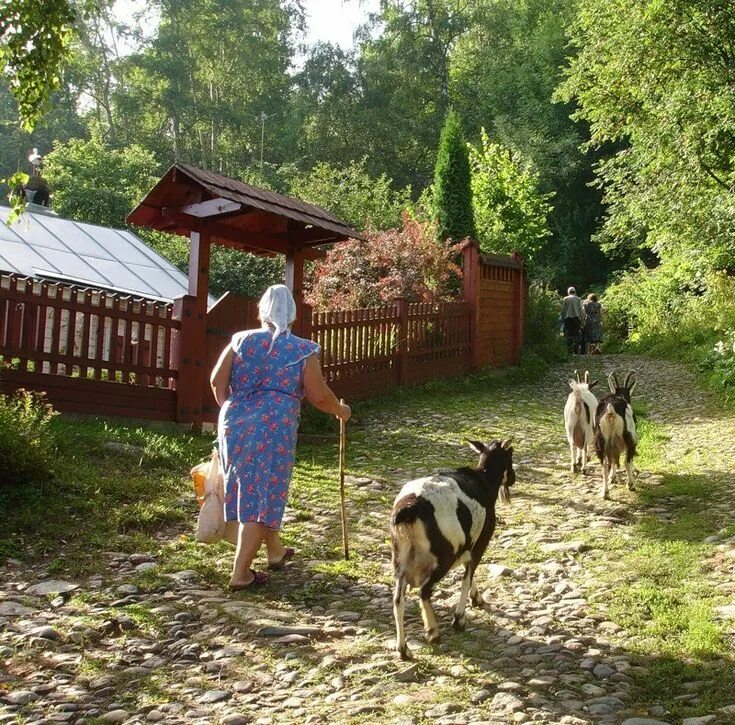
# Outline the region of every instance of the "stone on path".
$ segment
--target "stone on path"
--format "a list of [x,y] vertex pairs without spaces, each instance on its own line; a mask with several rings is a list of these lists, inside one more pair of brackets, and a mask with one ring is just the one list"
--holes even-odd
[[491,704],[491,709],[504,712],[512,712],[524,709],[526,704],[519,698],[511,693],[503,692],[498,692],[493,698]]
[[27,589],[25,593],[37,596],[43,596],[51,594],[60,594],[70,592],[76,590],[80,585],[62,580],[47,580],[31,586]]
[[282,637],[290,635],[301,635],[305,637],[320,635],[323,630],[319,627],[308,625],[302,626],[266,626],[259,628],[256,632],[256,636],[269,637]]
[[715,611],[721,619],[735,619],[735,604],[716,607]]
[[106,722],[111,722],[116,723],[123,722],[129,718],[129,712],[123,709],[116,709],[108,712],[101,716],[100,719]]
[[41,626],[32,629],[27,633],[31,636],[54,641],[59,641],[62,637],[60,633],[57,630],[50,626]]
[[4,697],[10,704],[17,705],[24,705],[39,699],[39,695],[29,690],[19,690],[7,693]]
[[540,546],[541,550],[547,553],[570,552],[582,552],[587,551],[591,548],[588,544],[580,540],[575,540],[573,541],[565,541],[561,542],[545,543]]
[[506,566],[499,564],[490,564],[486,566],[489,577],[494,578],[511,576],[513,572],[511,569]]
[[414,663],[399,671],[394,675],[393,679],[398,682],[414,682],[418,681],[418,672],[419,668],[417,663]]
[[708,725],[715,722],[717,720],[717,716],[713,714],[708,715],[697,717],[686,718],[683,720],[681,725]]
[[221,725],[248,725],[253,721],[252,718],[241,714],[234,713],[222,717],[220,721]]
[[1,602],[0,603],[0,616],[4,617],[15,616],[27,616],[35,613],[37,610],[23,605],[18,602],[11,600],[6,600]]
[[211,704],[226,701],[233,695],[230,692],[221,690],[209,690],[196,701],[201,704]]
[[668,722],[655,719],[632,717],[634,718],[629,718],[623,721],[621,725],[672,725]]

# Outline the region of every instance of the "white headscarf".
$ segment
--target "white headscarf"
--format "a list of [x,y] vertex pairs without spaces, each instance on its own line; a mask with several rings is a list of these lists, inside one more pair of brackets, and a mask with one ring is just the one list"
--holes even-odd
[[296,305],[290,289],[282,284],[277,284],[269,287],[261,298],[258,305],[259,315],[264,328],[272,326],[274,330],[271,346],[279,335],[289,332],[289,328],[296,318]]

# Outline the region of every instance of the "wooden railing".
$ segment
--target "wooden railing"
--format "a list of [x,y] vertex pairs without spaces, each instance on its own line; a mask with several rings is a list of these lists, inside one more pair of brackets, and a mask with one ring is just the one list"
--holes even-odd
[[172,305],[77,286],[40,281],[13,275],[0,275],[0,358],[5,366],[15,370],[159,387],[172,387],[177,374],[172,363],[172,337],[180,325],[172,317]]

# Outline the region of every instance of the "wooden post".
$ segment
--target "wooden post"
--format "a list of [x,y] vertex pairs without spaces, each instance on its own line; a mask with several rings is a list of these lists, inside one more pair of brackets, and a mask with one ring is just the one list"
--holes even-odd
[[202,353],[200,337],[203,328],[206,342],[206,319],[199,310],[196,298],[188,294],[174,299],[172,318],[180,323],[179,329],[174,332],[172,344],[172,363],[178,373],[176,381],[177,401],[176,422],[188,423],[195,429],[201,424],[206,380],[208,372],[204,363],[206,357]]
[[409,331],[408,320],[408,300],[404,298],[398,298],[394,300],[396,313],[398,317],[398,324],[397,331],[398,337],[397,342],[398,364],[398,385],[406,385],[409,381],[408,340]]
[[463,250],[463,289],[464,299],[468,302],[469,311],[470,371],[477,371],[481,366],[479,342],[479,292],[480,286],[479,271],[480,265],[479,248],[476,242],[470,240]]
[[192,428],[200,428],[203,418],[203,409],[207,391],[209,372],[207,368],[207,328],[206,324],[210,253],[210,235],[205,231],[191,231],[190,236],[191,246],[189,263],[188,288],[189,294],[174,300],[174,318],[180,321],[180,329],[177,334],[174,360],[178,369],[177,390],[177,421],[190,424]]
[[298,312],[297,321],[299,323],[298,330],[298,334],[305,339],[311,339],[312,335],[312,314],[313,312],[312,307],[302,302],[300,312]]
[[285,284],[291,291],[296,302],[297,316],[297,320],[293,330],[304,337],[302,322],[299,318],[302,313],[303,303],[304,256],[301,247],[295,245],[292,252],[286,255],[285,276]]
[[521,352],[523,344],[524,319],[525,315],[525,290],[523,261],[523,257],[516,252],[512,252],[512,258],[519,263],[519,267],[514,269],[513,320],[513,336],[512,357],[511,364],[516,365],[520,365]]

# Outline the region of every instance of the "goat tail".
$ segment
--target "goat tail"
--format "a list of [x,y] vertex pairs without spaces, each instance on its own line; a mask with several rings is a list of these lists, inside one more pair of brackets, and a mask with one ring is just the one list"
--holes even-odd
[[394,521],[393,527],[393,531],[398,539],[405,540],[409,539],[411,535],[412,524],[401,522],[395,523]]

